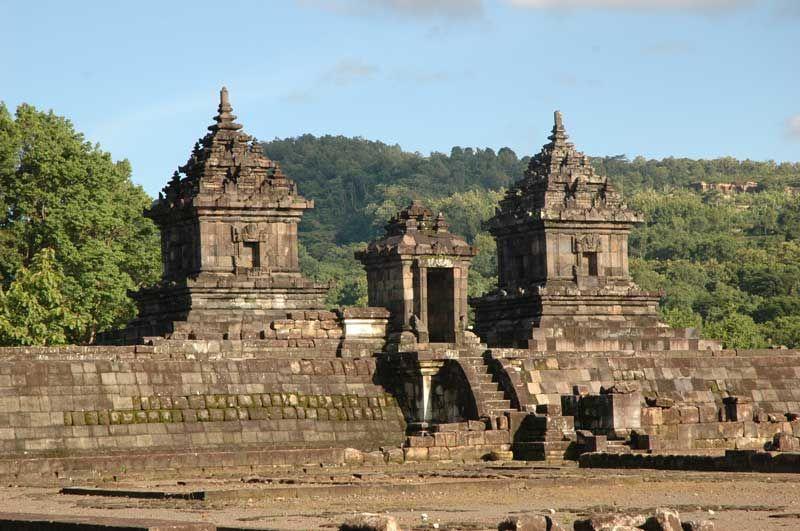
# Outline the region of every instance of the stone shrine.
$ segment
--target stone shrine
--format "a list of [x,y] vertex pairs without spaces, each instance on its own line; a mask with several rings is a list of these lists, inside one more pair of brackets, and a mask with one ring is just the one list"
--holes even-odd
[[673,330],[658,321],[658,293],[642,292],[631,279],[628,262],[628,237],[633,226],[644,221],[642,214],[629,209],[608,179],[596,174],[587,157],[569,142],[560,111],[556,111],[550,141],[531,159],[523,179],[509,189],[493,216],[485,225],[497,242],[498,289],[493,293],[470,301],[475,309],[475,331],[491,346],[510,346],[543,350],[631,350],[649,346],[656,349],[699,347],[699,342],[693,331]]
[[304,211],[313,207],[313,202],[300,196],[294,183],[283,174],[279,165],[264,156],[258,143],[243,131],[232,112],[227,89],[222,87],[218,111],[207,135],[196,144],[188,162],[178,170],[146,214],[158,225],[161,235],[163,278],[159,285],[141,290],[134,295],[140,313],[123,337],[129,340],[150,336],[162,336],[180,339],[223,339],[258,338],[260,333],[273,319],[286,317],[286,310],[322,310],[328,286],[317,284],[303,277],[298,262],[297,226]]
[[365,250],[357,252],[356,256],[364,265],[367,273],[369,306],[386,307],[391,314],[390,331],[395,334],[412,333],[416,342],[423,343],[461,343],[467,324],[467,278],[469,266],[477,251],[461,238],[449,232],[447,223],[440,212],[435,218],[431,210],[415,201],[392,218],[386,226],[386,235],[381,239],[371,242]]

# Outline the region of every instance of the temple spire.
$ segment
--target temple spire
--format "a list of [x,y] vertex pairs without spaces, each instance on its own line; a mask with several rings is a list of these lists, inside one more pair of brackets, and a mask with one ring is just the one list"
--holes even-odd
[[554,125],[551,134],[547,139],[551,140],[554,146],[565,146],[569,137],[563,124],[563,117],[560,111],[556,110],[554,113]]
[[236,116],[232,114],[232,106],[230,105],[229,96],[227,88],[223,86],[220,91],[220,101],[218,109],[218,114],[213,118],[217,123],[207,128],[212,131],[223,130],[238,130],[243,127],[239,124],[235,123]]

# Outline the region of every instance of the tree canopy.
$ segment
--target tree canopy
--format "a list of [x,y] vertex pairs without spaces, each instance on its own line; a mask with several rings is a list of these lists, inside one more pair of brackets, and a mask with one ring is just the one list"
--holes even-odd
[[[59,300],[64,307],[60,317],[46,311],[31,313],[24,321],[16,320],[13,335],[3,335],[5,343],[38,343],[91,342],[98,332],[120,326],[134,315],[135,309],[126,291],[156,281],[160,274],[160,247],[155,226],[141,215],[150,200],[142,188],[131,183],[131,167],[127,161],[114,162],[109,154],[87,142],[68,120],[51,112],[42,112],[29,105],[20,105],[13,117],[4,105],[0,104],[0,242],[0,285],[5,291],[0,312],[7,316],[24,308]],[[46,335],[39,330],[43,322],[54,328]]]

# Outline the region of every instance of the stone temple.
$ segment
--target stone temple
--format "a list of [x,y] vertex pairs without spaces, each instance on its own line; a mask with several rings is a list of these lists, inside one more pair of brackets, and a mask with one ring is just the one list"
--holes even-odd
[[550,141],[531,159],[523,179],[510,188],[486,226],[497,242],[499,288],[496,292],[472,301],[476,312],[476,332],[491,345],[520,347],[538,351],[567,350],[587,351],[606,350],[623,351],[642,350],[697,349],[702,343],[692,331],[671,329],[658,321],[658,301],[661,294],[642,292],[631,279],[628,263],[628,237],[633,226],[644,221],[642,214],[629,209],[608,179],[597,175],[584,154],[577,151],[568,140],[560,112],[556,111]]
[[388,221],[385,238],[370,243],[366,250],[356,253],[366,269],[369,289],[369,305],[387,308],[392,316],[389,332],[396,334],[406,333],[411,342],[462,343],[467,321],[467,277],[471,259],[478,252],[461,238],[449,232],[447,223],[441,213],[434,217],[433,212],[416,201]]
[[321,309],[327,288],[305,279],[300,272],[297,243],[297,226],[304,211],[314,204],[299,195],[293,182],[286,178],[278,164],[265,157],[256,141],[235,122],[227,91],[223,87],[217,115],[207,134],[195,146],[187,163],[177,171],[147,214],[161,230],[163,279],[160,284],[135,294],[140,316],[131,326],[126,339],[154,336],[201,339],[259,337],[263,323],[285,315],[286,310]]
[[[675,330],[658,321],[658,294],[642,292],[630,278],[627,237],[643,215],[629,209],[613,186],[569,141],[559,112],[547,144],[532,159],[523,179],[511,188],[486,226],[498,244],[499,289],[468,301],[466,286],[474,248],[451,231],[444,216],[415,201],[387,222],[385,233],[356,255],[367,271],[369,308],[324,308],[326,287],[302,276],[298,261],[297,228],[301,215],[313,205],[235,120],[225,88],[214,123],[147,213],[160,228],[164,273],[162,281],[135,294],[140,315],[123,331],[105,336],[102,345],[0,348],[0,477],[10,479],[33,474],[54,477],[90,478],[127,472],[253,470],[278,465],[364,463],[373,465],[423,461],[465,462],[485,459],[578,460],[584,466],[714,467],[718,469],[797,470],[797,454],[779,451],[800,447],[800,352],[792,350],[724,350],[718,343],[699,339],[693,330]],[[474,310],[474,326],[468,322],[470,304]]]

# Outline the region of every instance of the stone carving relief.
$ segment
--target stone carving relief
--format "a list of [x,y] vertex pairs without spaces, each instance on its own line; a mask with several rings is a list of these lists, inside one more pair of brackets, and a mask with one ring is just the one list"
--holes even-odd
[[598,235],[592,234],[586,234],[582,235],[573,236],[573,252],[577,254],[589,252],[593,252],[596,253],[601,251],[601,245],[602,247],[601,239]]

